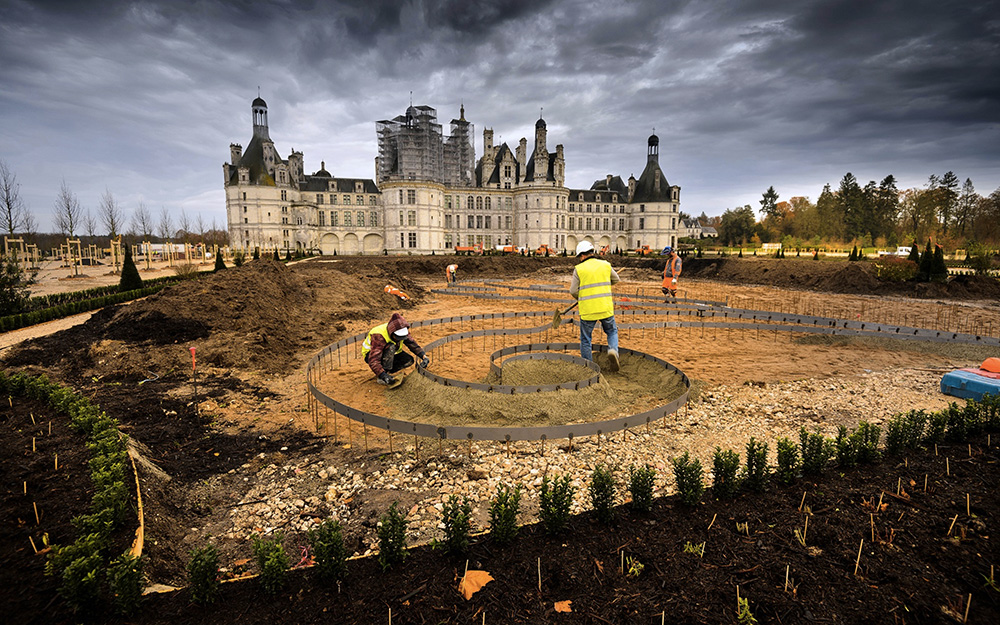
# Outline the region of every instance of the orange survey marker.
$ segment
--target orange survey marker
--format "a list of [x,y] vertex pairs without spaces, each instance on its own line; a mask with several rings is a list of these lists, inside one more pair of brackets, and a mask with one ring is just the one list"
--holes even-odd
[[397,288],[387,284],[384,288],[384,292],[391,295],[394,295],[405,301],[410,299],[408,295],[403,291]]

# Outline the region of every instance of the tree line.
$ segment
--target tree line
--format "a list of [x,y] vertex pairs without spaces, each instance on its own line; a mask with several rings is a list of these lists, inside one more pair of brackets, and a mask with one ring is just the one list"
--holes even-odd
[[79,238],[84,245],[123,235],[132,242],[149,241],[157,243],[168,242],[189,243],[202,242],[210,246],[228,244],[228,233],[214,222],[208,225],[200,214],[192,218],[182,208],[175,223],[173,215],[164,207],[155,215],[141,199],[129,214],[110,190],[106,189],[94,210],[83,205],[64,180],[53,203],[56,233],[39,233],[36,219],[21,196],[16,174],[4,161],[0,159],[0,230],[9,237],[22,236],[30,243],[35,243],[42,251],[55,248],[67,238]]
[[718,229],[720,243],[731,246],[773,242],[781,242],[787,247],[818,247],[825,244],[855,244],[864,247],[894,247],[932,239],[950,249],[972,245],[983,245],[994,248],[1000,245],[1000,187],[986,197],[977,193],[970,178],[961,183],[954,172],[950,171],[941,176],[931,175],[924,187],[899,190],[894,175],[888,175],[878,183],[870,181],[863,187],[852,173],[846,173],[836,191],[827,183],[814,204],[808,197],[795,197],[781,203],[773,186],[767,189],[759,202],[761,218],[757,220],[757,213],[750,204],[726,210],[715,222],[701,214],[702,225],[713,225]]

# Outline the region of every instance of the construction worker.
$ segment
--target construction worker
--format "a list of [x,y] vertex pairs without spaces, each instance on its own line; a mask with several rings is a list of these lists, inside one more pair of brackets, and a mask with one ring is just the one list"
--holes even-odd
[[664,295],[668,295],[672,298],[676,298],[677,286],[677,282],[682,270],[682,260],[671,246],[667,246],[662,250],[661,254],[667,254],[668,258],[664,268],[662,287],[662,291]]
[[446,284],[454,283],[456,281],[456,277],[458,265],[456,264],[449,264],[446,268]]
[[379,384],[389,386],[397,381],[391,374],[399,371],[414,363],[414,358],[402,351],[404,345],[420,360],[419,366],[425,368],[429,366],[430,361],[421,347],[412,337],[409,332],[409,324],[401,314],[393,313],[389,321],[370,330],[363,344],[362,356],[376,376]]
[[579,262],[574,269],[569,293],[578,301],[580,320],[580,335],[581,355],[584,359],[592,360],[592,336],[595,325],[599,320],[607,338],[610,371],[618,371],[620,366],[618,350],[618,337],[611,286],[619,281],[619,277],[609,262],[596,258],[594,245],[586,240],[576,246],[576,256]]

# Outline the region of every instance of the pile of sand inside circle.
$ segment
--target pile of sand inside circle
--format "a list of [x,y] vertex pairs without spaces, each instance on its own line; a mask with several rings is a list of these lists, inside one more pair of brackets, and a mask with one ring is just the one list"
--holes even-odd
[[[622,355],[621,370],[615,373],[602,373],[600,383],[578,390],[561,389],[556,391],[512,395],[444,386],[415,373],[408,375],[401,386],[387,395],[390,417],[443,426],[489,426],[522,427],[551,426],[605,420],[641,412],[669,402],[685,391],[681,376],[645,358]],[[575,363],[553,360],[528,360],[515,362],[518,379],[531,380],[530,384],[548,384],[581,379],[581,372],[590,377],[590,370]],[[604,354],[596,355],[597,364],[606,364]]]

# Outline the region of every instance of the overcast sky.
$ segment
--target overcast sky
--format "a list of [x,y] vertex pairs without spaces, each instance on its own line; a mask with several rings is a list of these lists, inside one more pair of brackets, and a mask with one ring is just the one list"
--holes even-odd
[[53,206],[62,181],[93,211],[109,189],[129,214],[141,199],[156,216],[162,207],[223,226],[225,215],[222,169],[232,143],[248,144],[252,133],[250,102],[259,94],[268,102],[270,135],[283,159],[293,148],[304,152],[306,171],[318,171],[322,160],[333,176],[373,178],[377,147],[374,122],[402,114],[409,103],[434,107],[446,127],[464,102],[466,116],[476,127],[476,156],[482,156],[482,128],[493,127],[497,143],[531,138],[540,109],[548,125],[548,146],[565,145],[567,186],[584,189],[606,174],[639,176],[645,164],[647,138],[654,130],[660,138],[660,164],[669,182],[681,186],[681,211],[714,215],[746,203],[758,208],[762,192],[772,184],[783,200],[801,194],[815,200],[826,182],[836,188],[847,171],[864,183],[894,174],[901,188],[925,186],[929,175],[953,171],[985,195],[1000,187],[1000,2],[833,0],[766,1],[572,0],[345,0],[100,2],[0,0],[0,157],[17,176],[22,195],[42,231],[54,231]]

